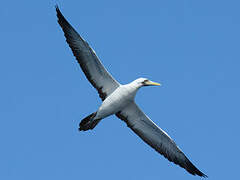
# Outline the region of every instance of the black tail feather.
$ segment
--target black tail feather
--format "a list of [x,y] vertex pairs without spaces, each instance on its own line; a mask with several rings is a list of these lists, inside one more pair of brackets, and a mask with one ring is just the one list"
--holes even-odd
[[93,129],[98,123],[101,119],[98,119],[94,120],[95,115],[96,117],[96,113],[97,112],[93,113],[86,117],[80,122],[79,127],[79,131],[86,131],[90,129]]

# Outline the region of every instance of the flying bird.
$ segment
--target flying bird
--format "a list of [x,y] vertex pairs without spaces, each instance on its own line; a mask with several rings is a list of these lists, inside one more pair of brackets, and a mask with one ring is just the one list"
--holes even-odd
[[135,102],[135,96],[139,88],[146,86],[159,86],[160,84],[149,80],[145,78],[139,78],[128,84],[123,85],[116,81],[104,67],[92,48],[88,44],[77,32],[64,17],[56,5],[56,10],[59,24],[63,30],[66,40],[84,73],[90,82],[98,92],[100,97],[103,101],[97,111],[91,114],[82,120],[79,125],[79,131],[85,131],[93,129],[101,120],[110,115],[115,115],[126,123],[128,127],[132,129],[139,137],[158,152],[170,161],[178,165],[187,170],[190,174],[204,177],[208,177],[195,167],[166,132],[165,132],[160,128],[147,116],[140,109]]

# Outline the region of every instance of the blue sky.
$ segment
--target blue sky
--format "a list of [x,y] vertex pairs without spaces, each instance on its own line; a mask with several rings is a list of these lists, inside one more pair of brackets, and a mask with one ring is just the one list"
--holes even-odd
[[[193,163],[211,179],[238,179],[240,146],[239,141],[240,114],[239,110],[240,94],[239,73],[240,61],[239,47],[240,37],[239,8],[240,2],[236,0],[227,1],[207,0],[198,1],[188,0],[156,1],[124,0],[116,2],[107,0],[95,1],[57,1],[62,12],[69,21],[94,49],[105,66],[120,83],[127,83],[142,76],[164,84],[158,88],[150,87],[141,89],[135,100],[146,114],[172,137]],[[96,110],[101,103],[96,92],[84,76],[65,41],[63,34],[57,22],[54,6],[56,1],[24,1],[3,1],[0,7],[1,34],[0,73],[0,140],[1,144],[0,153],[0,179],[36,179],[129,179],[133,180],[164,179],[200,179],[189,174],[181,168],[169,162],[143,142],[120,120],[113,116],[105,119],[91,132],[77,132],[78,124],[82,118]]]

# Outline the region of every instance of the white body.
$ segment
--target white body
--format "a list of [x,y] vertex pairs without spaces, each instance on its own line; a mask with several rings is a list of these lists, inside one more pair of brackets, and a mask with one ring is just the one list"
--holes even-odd
[[99,108],[96,115],[94,119],[102,119],[113,114],[115,114],[123,109],[129,104],[134,101],[137,91],[141,86],[136,80],[126,85],[121,85],[111,94],[105,99]]

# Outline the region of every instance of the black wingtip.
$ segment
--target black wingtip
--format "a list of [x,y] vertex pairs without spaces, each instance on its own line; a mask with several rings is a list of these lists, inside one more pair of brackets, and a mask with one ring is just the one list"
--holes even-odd
[[208,176],[203,173],[197,168],[187,159],[187,163],[186,161],[187,166],[185,168],[187,171],[193,175],[197,175],[201,177],[208,178]]
[[72,28],[68,21],[67,21],[61,12],[57,4],[56,3],[56,7],[55,5],[58,20],[59,25],[62,27],[63,30],[63,32],[66,27],[71,27]]
[[59,14],[60,10],[58,4],[56,4],[55,7],[57,14]]
[[208,176],[204,174],[203,175],[202,177],[207,178],[208,178]]
[[56,3],[55,7],[57,14],[57,16],[59,19],[63,18],[61,19],[65,19],[60,10],[58,5]]
[[197,175],[204,178],[208,178],[208,176],[207,175],[203,173],[199,170],[196,168],[194,172],[194,175]]
[[194,174],[204,178],[208,178],[209,177],[200,171],[199,170],[200,173]]
[[201,172],[202,174],[201,178],[202,177],[207,178],[209,177],[205,174]]
[[56,3],[55,7],[57,14],[57,15],[61,14],[61,12],[58,5]]

